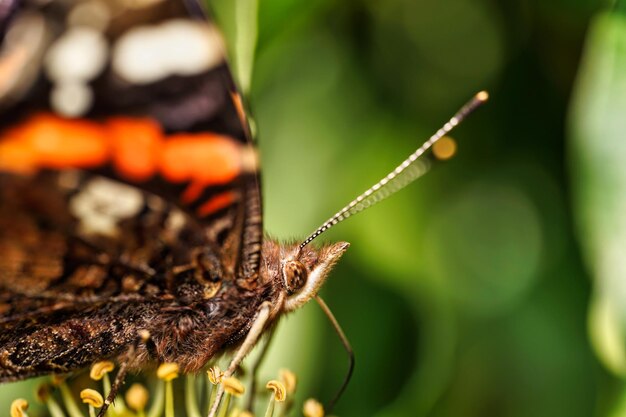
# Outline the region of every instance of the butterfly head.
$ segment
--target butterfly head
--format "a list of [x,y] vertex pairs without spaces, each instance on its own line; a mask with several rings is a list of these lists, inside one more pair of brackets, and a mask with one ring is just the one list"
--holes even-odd
[[316,295],[328,276],[333,267],[349,247],[349,242],[340,242],[318,248],[307,247],[303,248],[296,247],[283,251],[280,263],[280,279],[286,295],[284,311],[293,311],[307,302]]

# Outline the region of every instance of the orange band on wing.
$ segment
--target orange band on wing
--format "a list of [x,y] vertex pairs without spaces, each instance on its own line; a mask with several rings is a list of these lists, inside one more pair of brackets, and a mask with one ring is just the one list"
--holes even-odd
[[180,134],[172,135],[164,144],[161,157],[161,173],[167,179],[173,182],[194,181],[204,184],[222,184],[231,181],[241,172],[241,147],[230,138],[216,134],[206,133]]
[[181,196],[181,201],[186,204],[190,204],[197,200],[201,196],[202,192],[206,187],[203,183],[197,182],[191,182],[183,192]]
[[112,158],[114,167],[123,177],[136,181],[145,181],[154,175],[158,169],[159,153],[163,143],[163,135],[160,125],[152,119],[137,119],[122,117],[109,119],[106,125],[109,133],[113,152]]
[[29,143],[23,141],[10,139],[6,139],[0,142],[0,171],[6,171],[24,174],[32,174],[38,169],[36,157],[33,153]]
[[82,119],[67,119],[51,114],[37,114],[17,125],[0,133],[0,170],[28,173],[43,168],[91,168],[111,164],[122,177],[132,181],[145,181],[158,173],[171,182],[192,182],[183,196],[184,201],[191,202],[198,198],[205,186],[229,183],[242,172],[243,146],[230,137],[211,133],[192,133],[176,134],[165,137],[159,124],[155,120],[123,117],[111,118],[104,124]]
[[26,163],[36,163],[37,167],[42,168],[92,167],[105,163],[110,155],[105,134],[100,126],[96,123],[85,120],[70,120],[48,114],[40,114],[33,117],[23,124],[17,126],[5,132],[2,139],[8,143],[9,151],[16,152],[28,150],[31,154],[31,161]]
[[236,198],[236,194],[231,191],[227,191],[216,195],[210,199],[205,203],[198,208],[197,211],[200,216],[207,216],[216,212],[221,209],[225,208],[234,202]]

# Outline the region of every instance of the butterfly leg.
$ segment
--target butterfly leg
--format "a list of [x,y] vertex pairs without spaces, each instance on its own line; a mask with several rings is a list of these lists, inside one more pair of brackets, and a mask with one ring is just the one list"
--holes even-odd
[[248,411],[252,411],[252,406],[254,402],[257,386],[257,373],[265,358],[272,340],[275,330],[274,326],[269,332],[269,334],[263,346],[261,351],[255,361],[250,368],[251,380],[248,399],[247,398],[246,408]]
[[119,369],[111,387],[111,389],[105,400],[103,405],[100,409],[97,417],[104,417],[109,407],[114,401],[120,388],[124,383],[128,368],[136,359],[138,348],[141,343],[146,344],[150,337],[148,331],[140,331],[140,333],[137,337],[136,341],[131,346],[123,361],[121,361]]
[[128,359],[121,363],[115,379],[111,387],[111,389],[103,405],[98,414],[98,417],[104,417],[109,407],[113,402],[119,390],[123,384],[127,373],[128,365],[132,359]]
[[[232,376],[245,357],[253,348],[262,334],[266,324],[270,316],[271,305],[268,303],[264,303],[261,307],[249,331],[242,344],[237,351],[224,375],[224,379]],[[219,408],[220,403],[224,393],[224,388],[223,384],[219,384],[216,396],[209,413],[209,417],[215,417]]]

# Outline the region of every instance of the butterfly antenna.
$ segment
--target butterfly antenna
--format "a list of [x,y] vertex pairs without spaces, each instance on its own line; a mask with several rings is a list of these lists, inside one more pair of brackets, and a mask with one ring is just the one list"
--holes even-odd
[[342,384],[333,398],[326,407],[326,412],[330,413],[341,396],[347,387],[351,378],[355,364],[355,356],[350,343],[334,315],[322,298],[316,295],[315,299],[331,323],[341,342],[348,355],[348,368]]
[[424,153],[465,119],[471,113],[477,108],[488,100],[488,95],[487,91],[481,91],[462,107],[456,114],[404,161],[386,176],[331,217],[301,243],[299,249],[303,248],[320,235],[338,223],[357,213],[362,211],[400,190],[427,172],[430,167],[430,161],[419,159]]

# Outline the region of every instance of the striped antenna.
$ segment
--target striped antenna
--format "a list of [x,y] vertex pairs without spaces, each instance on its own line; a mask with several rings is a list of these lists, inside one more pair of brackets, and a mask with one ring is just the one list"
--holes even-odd
[[441,128],[404,161],[380,181],[359,196],[326,221],[300,244],[300,250],[331,227],[353,215],[364,210],[400,190],[427,172],[430,167],[430,161],[418,159],[438,141],[452,130],[477,108],[488,100],[488,94],[485,90],[477,94],[467,103]]

